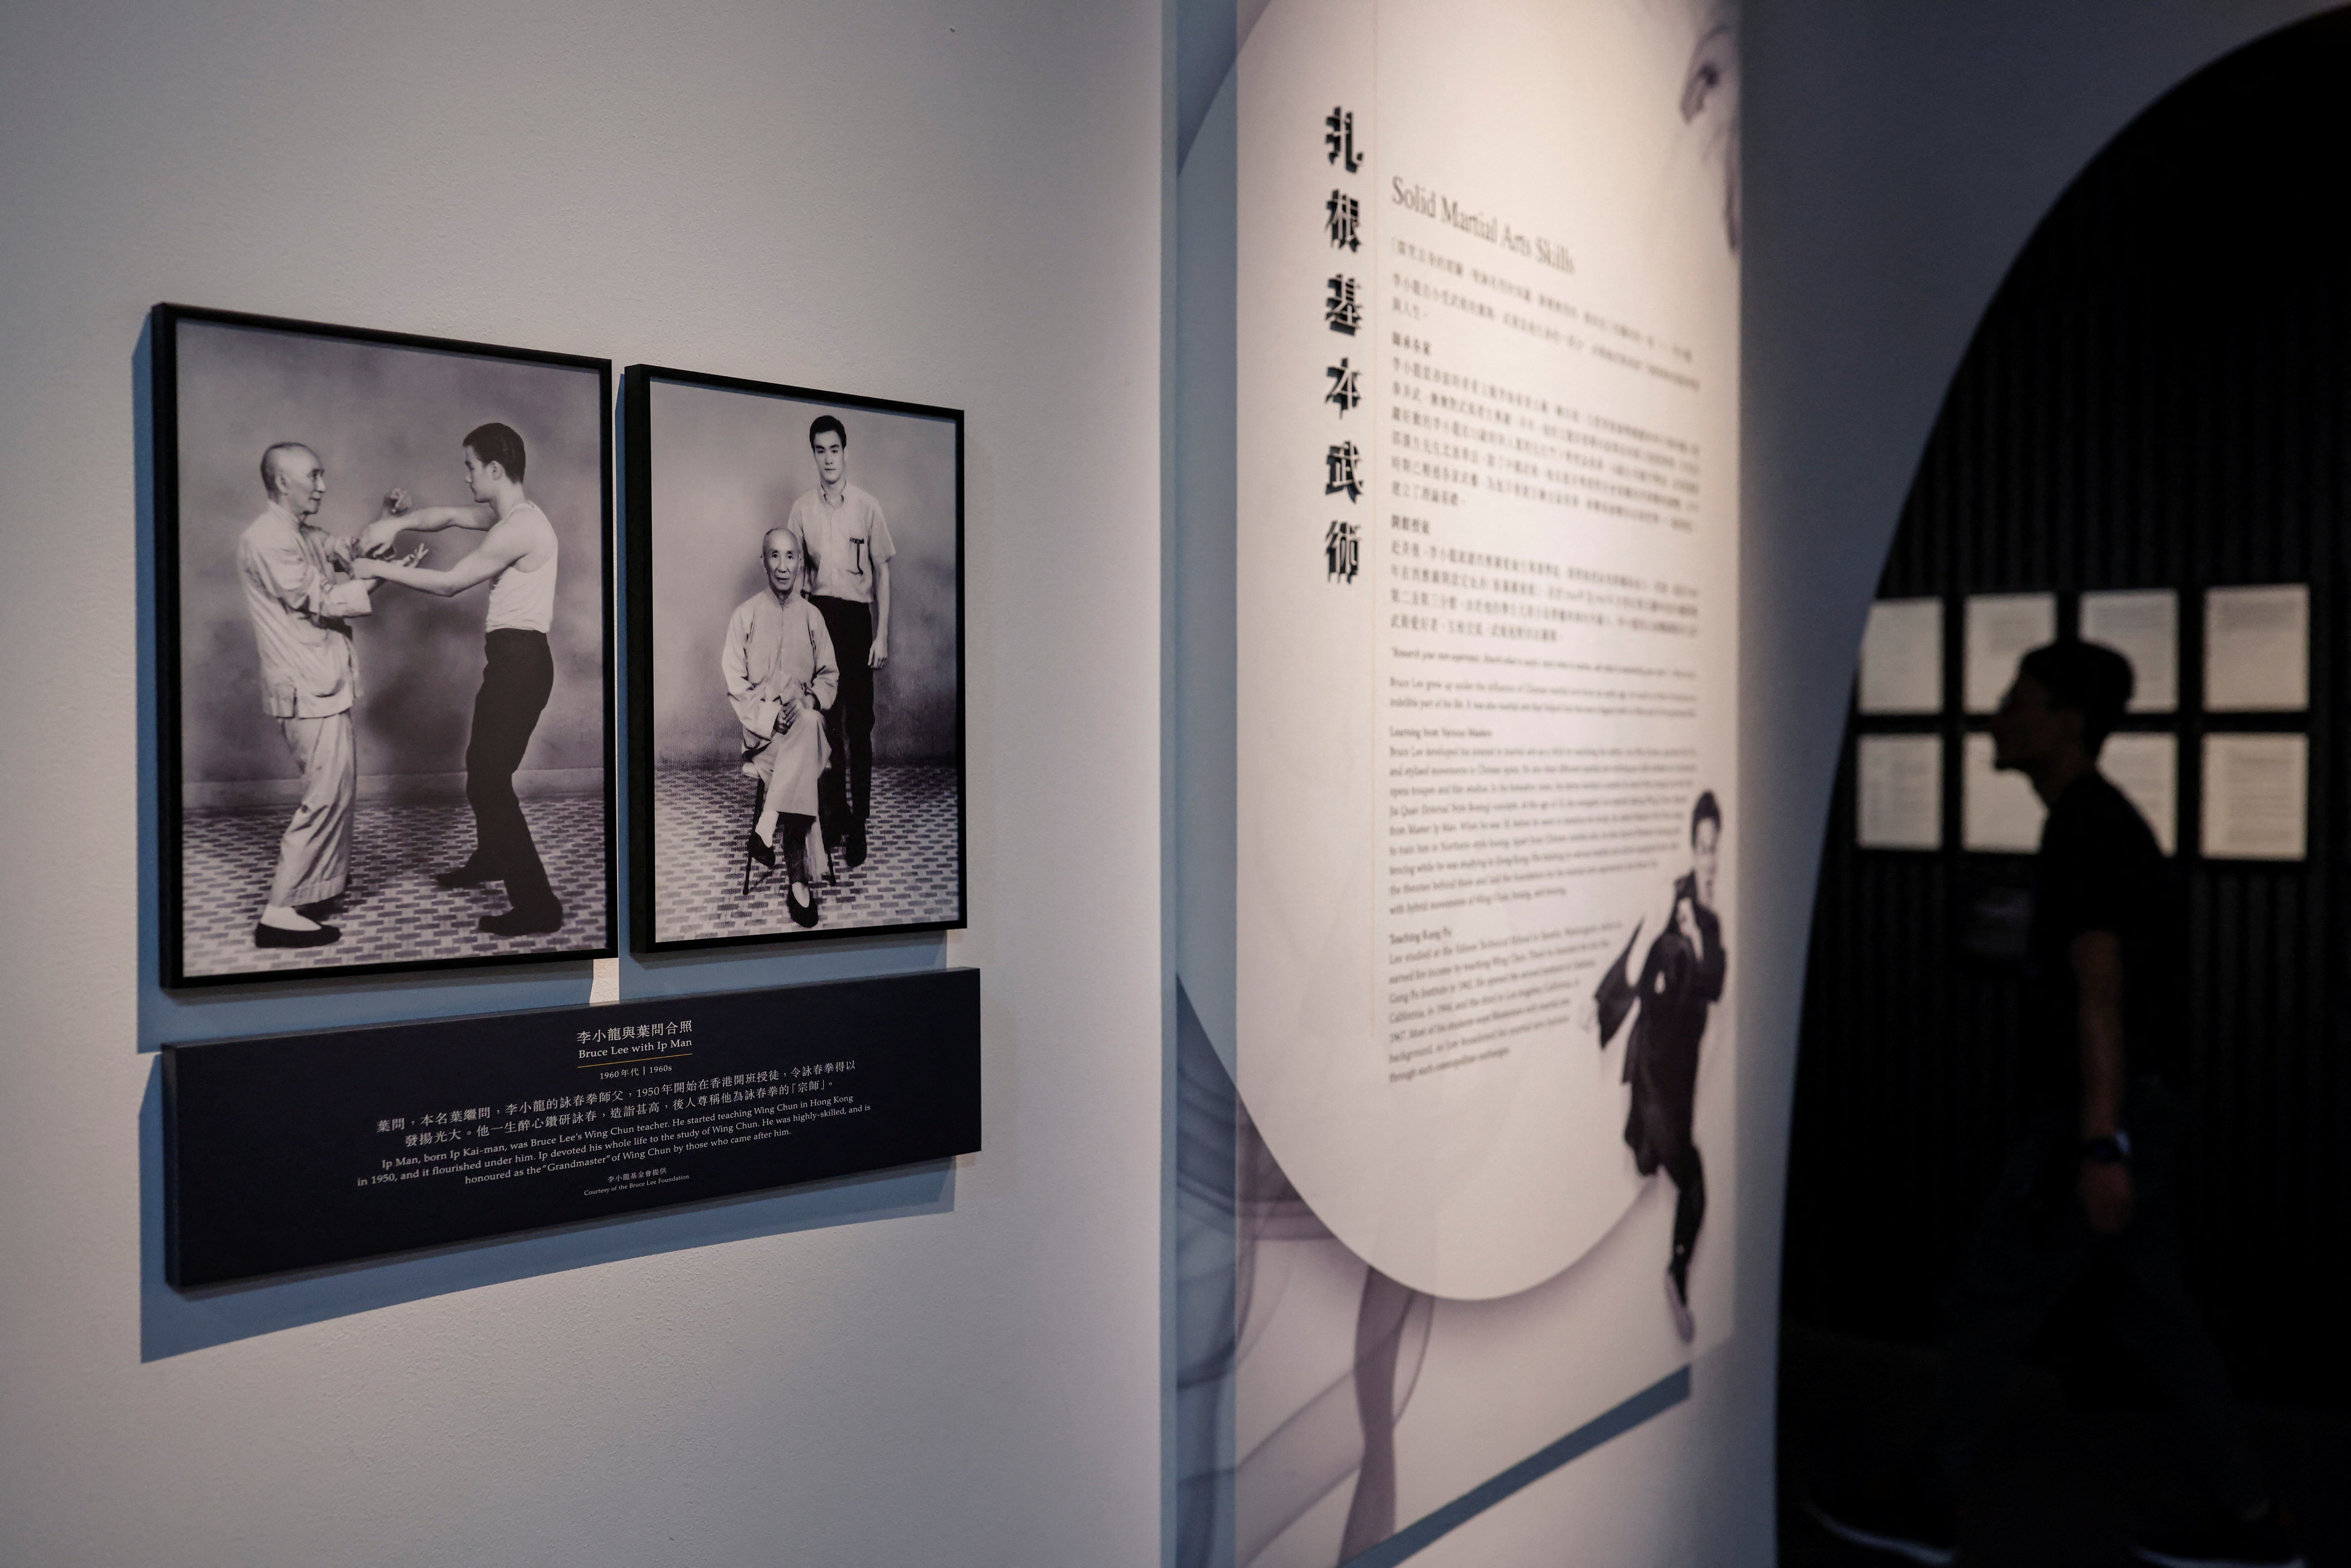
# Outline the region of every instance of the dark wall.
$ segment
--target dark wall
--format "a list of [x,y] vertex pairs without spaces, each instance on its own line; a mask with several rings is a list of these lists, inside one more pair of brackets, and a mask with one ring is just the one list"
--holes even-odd
[[[1941,720],[1849,720],[1816,903],[1791,1152],[1785,1290],[1792,1318],[1918,1340],[1937,1332],[1938,1296],[2005,1145],[2027,1115],[2016,1045],[2020,978],[1985,948],[1973,912],[2027,876],[2029,861],[1959,851],[1961,596],[1979,591],[2055,590],[2066,630],[2082,590],[2168,587],[2180,593],[2181,711],[2130,724],[2179,734],[2180,868],[2189,915],[2189,1092],[2199,1122],[2186,1215],[2192,1273],[2241,1383],[2271,1397],[2341,1404],[2351,1393],[2351,1353],[2312,1281],[2351,1238],[2351,912],[2336,891],[2346,848],[2346,728],[2333,718],[2346,651],[2340,614],[2351,495],[2351,273],[2336,234],[2339,183],[2351,143],[2334,105],[2351,62],[2351,24],[2338,14],[2244,49],[2182,87],[2121,135],[2051,211],[1984,318],[1923,456],[1880,587],[1881,597],[1944,595],[1949,690]],[[2291,864],[2205,862],[2196,852],[2200,736],[2228,729],[2304,729],[2311,737],[2309,859]],[[2206,716],[2199,706],[2202,590],[2263,582],[2311,584],[2311,706],[2306,716]],[[1853,743],[1856,732],[1941,729],[1946,736],[1945,850],[1931,855],[1855,850]]]

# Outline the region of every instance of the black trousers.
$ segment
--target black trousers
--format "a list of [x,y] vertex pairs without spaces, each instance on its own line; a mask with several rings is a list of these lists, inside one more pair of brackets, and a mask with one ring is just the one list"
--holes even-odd
[[[1672,1236],[1672,1263],[1678,1278],[1685,1278],[1707,1207],[1704,1166],[1693,1137],[1696,1040],[1676,1053],[1671,1043],[1646,1033],[1636,1041],[1636,1052],[1627,1072],[1632,1087],[1625,1139],[1644,1176],[1662,1166],[1676,1186],[1677,1197]],[[1667,1074],[1668,1053],[1683,1060],[1683,1071]]]
[[513,909],[534,915],[553,915],[560,912],[511,781],[551,693],[554,665],[545,633],[517,629],[498,629],[486,633],[485,672],[475,701],[466,756],[466,794],[475,820],[478,844],[472,860],[476,868],[502,880]]
[[1666,1166],[1678,1191],[1672,1236],[1671,1261],[1679,1277],[1686,1279],[1694,1245],[1703,1223],[1707,1204],[1704,1167],[1699,1152],[1694,1144],[1687,1144],[1677,1159]]
[[870,815],[875,681],[869,663],[873,624],[872,607],[866,603],[830,597],[812,597],[811,602],[824,619],[839,668],[839,690],[833,706],[823,714],[832,762],[820,783],[820,819],[827,841],[835,843],[852,828],[862,831]]
[[2095,1263],[2112,1267],[2120,1277],[2114,1327],[2144,1363],[2198,1438],[2211,1487],[2220,1500],[2235,1507],[2251,1506],[2267,1495],[2262,1471],[2230,1390],[2227,1375],[2184,1281],[2177,1203],[2177,1174],[2185,1130],[2183,1108],[2160,1082],[2144,1078],[2131,1084],[2123,1113],[2132,1142],[2133,1216],[2122,1231],[2108,1237],[2091,1228],[2076,1195],[2078,1130],[2072,1117],[2050,1113],[2013,1148],[1953,1284],[1937,1432],[1938,1455],[1949,1483],[1957,1488],[1997,1422],[2020,1354],[2073,1283]]

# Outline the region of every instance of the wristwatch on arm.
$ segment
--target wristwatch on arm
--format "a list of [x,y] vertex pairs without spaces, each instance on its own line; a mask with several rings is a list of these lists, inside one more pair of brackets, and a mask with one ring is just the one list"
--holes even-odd
[[2084,1139],[2080,1145],[2080,1155],[2087,1162],[2099,1165],[2114,1165],[2126,1162],[2131,1153],[2130,1138],[2125,1130],[2118,1128],[2111,1134]]

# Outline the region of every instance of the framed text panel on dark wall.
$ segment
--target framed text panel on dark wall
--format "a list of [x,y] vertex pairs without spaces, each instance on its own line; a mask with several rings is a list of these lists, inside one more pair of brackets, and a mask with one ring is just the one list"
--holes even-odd
[[152,311],[162,979],[175,988],[607,956],[617,951],[612,646],[611,365],[606,360],[169,305]]
[[627,476],[632,946],[648,951],[959,927],[967,922],[963,643],[963,416],[960,411],[636,365],[625,372],[622,395]]

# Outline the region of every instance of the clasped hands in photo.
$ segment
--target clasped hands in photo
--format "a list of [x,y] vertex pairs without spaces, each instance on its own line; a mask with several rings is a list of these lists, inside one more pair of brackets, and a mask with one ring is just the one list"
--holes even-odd
[[397,555],[396,538],[413,502],[405,489],[395,488],[385,495],[379,517],[364,528],[355,538],[329,535],[339,565],[360,580],[377,580],[378,574],[371,569],[375,562],[388,560],[411,568],[421,563],[428,554],[428,548],[421,545],[405,556]]
[[762,722],[752,726],[753,732],[781,737],[790,731],[804,707],[811,711],[819,711],[812,691],[804,682],[799,695],[790,698],[771,695],[761,699],[760,715]]

